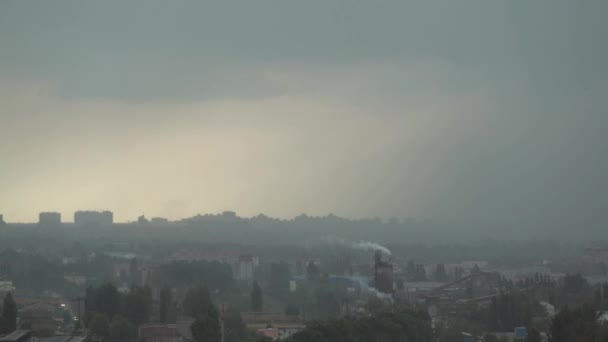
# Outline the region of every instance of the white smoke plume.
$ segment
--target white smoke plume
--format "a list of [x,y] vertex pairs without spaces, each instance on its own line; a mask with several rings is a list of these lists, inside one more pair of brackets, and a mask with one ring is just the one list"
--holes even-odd
[[361,242],[354,243],[351,245],[355,248],[365,250],[380,251],[385,254],[387,255],[391,255],[391,251],[387,248],[377,243],[366,241],[359,241]]
[[387,248],[377,243],[368,241],[362,241],[356,242],[348,241],[344,239],[337,237],[330,236],[325,238],[326,242],[330,244],[334,244],[346,246],[356,249],[368,251],[379,251],[387,255],[392,255],[391,251]]

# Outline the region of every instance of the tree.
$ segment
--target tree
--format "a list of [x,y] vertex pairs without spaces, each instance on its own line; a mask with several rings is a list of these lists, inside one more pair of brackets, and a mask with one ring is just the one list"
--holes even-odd
[[106,315],[108,319],[112,318],[121,311],[120,304],[120,295],[118,291],[114,285],[107,283],[95,291],[95,311]]
[[344,342],[375,341],[405,341],[428,342],[434,341],[430,318],[427,313],[422,311],[406,310],[399,310],[395,312],[385,312],[374,316],[357,319],[350,318],[327,321],[310,322],[305,329],[293,336],[286,341],[293,342]]
[[225,342],[237,342],[248,341],[249,333],[245,324],[241,317],[240,313],[236,311],[232,310],[228,310],[224,316],[224,320]]
[[108,317],[104,314],[99,313],[94,315],[90,322],[89,327],[90,331],[95,335],[101,337],[108,337],[110,332],[110,323]]
[[2,313],[0,331],[3,333],[10,333],[17,329],[17,307],[13,297],[10,292],[5,295],[3,302]]
[[533,317],[544,310],[536,301],[524,292],[512,292],[502,294],[492,299],[488,314],[488,318],[489,328],[494,331],[512,331],[515,327],[522,326],[530,326]]
[[196,319],[193,323],[191,327],[191,331],[195,342],[219,342],[221,338],[221,335],[219,323],[219,316],[215,306],[209,305],[204,313],[198,315]]
[[263,303],[262,290],[259,285],[257,281],[253,282],[253,286],[251,294],[251,307],[252,311],[257,312],[261,312],[263,309]]
[[187,292],[183,302],[183,307],[186,314],[193,317],[197,317],[205,313],[212,304],[208,288],[205,286],[197,286],[199,287],[192,288]]
[[540,333],[537,329],[533,328],[531,329],[530,329],[526,338],[526,342],[541,342],[542,340],[541,334]]
[[551,342],[594,342],[600,333],[600,326],[598,322],[598,314],[590,305],[586,305],[573,309],[566,307],[562,310],[553,318],[550,329]]
[[168,317],[169,311],[171,304],[172,301],[171,290],[166,284],[161,290],[160,293],[160,320],[163,324],[168,322]]
[[566,275],[564,278],[564,292],[571,294],[578,294],[582,292],[589,285],[584,277],[580,273],[573,275]]
[[112,320],[109,327],[109,335],[112,339],[119,340],[125,340],[132,339],[136,334],[135,330],[135,326],[128,321],[124,316],[120,315],[116,315]]
[[275,263],[271,264],[270,269],[270,276],[269,280],[268,285],[271,291],[276,294],[283,294],[287,292],[289,288],[290,274],[288,267],[285,263],[281,262],[282,263]]
[[142,287],[134,286],[125,297],[125,313],[128,319],[133,323],[137,325],[148,322],[151,313],[152,301],[151,290],[147,287]]

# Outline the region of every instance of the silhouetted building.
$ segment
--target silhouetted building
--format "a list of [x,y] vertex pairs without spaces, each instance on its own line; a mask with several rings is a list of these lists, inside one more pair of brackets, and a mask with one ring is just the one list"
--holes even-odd
[[374,285],[377,290],[381,292],[389,294],[393,293],[393,266],[391,263],[383,261],[381,252],[377,251],[375,254],[374,273]]
[[2,214],[0,214],[0,225],[5,224],[5,222]]
[[168,224],[169,222],[170,221],[166,218],[158,217],[154,217],[152,218],[151,218],[150,222],[154,224]]
[[39,224],[42,225],[60,225],[61,223],[61,214],[57,212],[43,212],[39,213]]
[[111,225],[113,224],[113,213],[109,211],[97,212],[99,211],[77,211],[74,215],[74,223],[77,225],[94,225],[98,226]]

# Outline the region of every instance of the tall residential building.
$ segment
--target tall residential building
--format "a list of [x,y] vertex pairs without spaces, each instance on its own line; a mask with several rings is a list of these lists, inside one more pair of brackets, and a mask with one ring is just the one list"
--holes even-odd
[[57,212],[43,212],[39,213],[39,224],[42,225],[60,225],[61,223],[61,214]]
[[240,255],[238,260],[237,269],[237,279],[242,280],[251,280],[254,278],[254,274],[256,263],[257,257],[250,255]]
[[113,213],[110,211],[105,211],[101,212],[95,211],[77,211],[74,215],[74,221],[75,225],[84,226],[107,226],[113,224]]

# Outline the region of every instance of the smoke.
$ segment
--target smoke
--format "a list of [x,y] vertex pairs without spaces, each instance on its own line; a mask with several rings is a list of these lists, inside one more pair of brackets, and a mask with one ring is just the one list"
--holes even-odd
[[372,287],[367,287],[367,289],[366,289],[368,292],[369,293],[377,298],[388,302],[393,303],[394,299],[392,294],[383,293]]
[[356,242],[348,241],[338,237],[330,236],[325,238],[326,243],[347,246],[351,248],[367,251],[379,251],[387,255],[392,255],[391,251],[386,247],[374,242],[368,241],[362,241]]
[[387,248],[377,243],[366,241],[359,241],[361,242],[354,243],[352,244],[353,248],[369,251],[380,251],[385,254],[387,255],[391,255],[391,251]]

